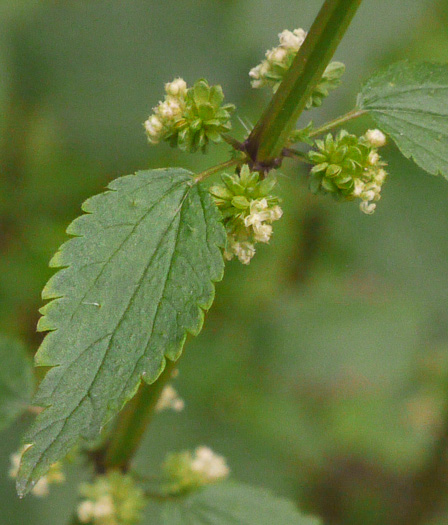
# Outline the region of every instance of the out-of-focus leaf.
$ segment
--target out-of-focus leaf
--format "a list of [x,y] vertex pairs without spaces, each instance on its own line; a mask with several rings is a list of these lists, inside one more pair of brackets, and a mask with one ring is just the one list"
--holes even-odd
[[30,402],[34,385],[31,360],[28,357],[24,345],[17,340],[0,335],[0,360],[1,364],[0,371],[0,430],[2,430],[15,420],[26,408]]
[[187,523],[191,525],[273,525],[319,525],[320,521],[315,518],[306,516],[300,513],[293,503],[287,501],[274,496],[266,490],[232,482],[233,483],[220,483],[200,490],[189,496],[170,501],[163,505],[160,525],[183,525]]

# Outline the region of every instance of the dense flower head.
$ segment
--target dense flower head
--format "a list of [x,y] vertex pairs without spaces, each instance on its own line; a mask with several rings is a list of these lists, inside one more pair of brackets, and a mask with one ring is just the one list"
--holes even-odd
[[355,198],[361,199],[360,210],[369,215],[375,211],[376,203],[381,197],[380,193],[387,176],[385,169],[385,163],[381,160],[377,147],[385,144],[385,137],[380,130],[369,130],[363,137],[357,137],[342,129],[335,138],[332,134],[328,134],[324,140],[316,140],[317,150],[311,150],[308,155],[310,160],[314,165],[311,171],[310,188],[313,193],[330,193],[336,198],[342,200],[351,200]]
[[235,255],[242,264],[249,264],[255,253],[255,246],[256,242],[268,243],[273,233],[272,223],[281,218],[282,214],[278,198],[270,194],[276,183],[275,177],[270,176],[262,181],[258,172],[251,172],[248,166],[244,164],[239,173],[222,175],[222,184],[215,185],[210,188],[210,192],[222,214],[228,237],[227,247],[224,253],[225,257],[230,261]]
[[80,522],[95,525],[133,525],[139,523],[142,518],[142,512],[146,504],[146,500],[143,490],[137,485],[129,474],[123,474],[117,471],[113,471],[105,475],[99,476],[91,483],[85,483],[81,484],[79,489],[82,499],[77,508],[77,514]]
[[167,481],[165,488],[166,493],[177,494],[187,492],[198,488],[202,486],[218,482],[227,478],[230,472],[225,459],[221,456],[213,452],[209,447],[202,446],[197,448],[194,452],[186,451],[168,454],[162,468]]
[[165,98],[154,108],[154,112],[144,124],[148,140],[152,144],[157,144],[162,141],[167,141],[173,146],[177,146],[183,150],[193,152],[200,149],[204,152],[210,141],[216,143],[222,141],[222,134],[231,129],[230,118],[235,106],[229,104],[223,105],[224,97],[221,86],[209,86],[206,80],[199,80],[190,89],[182,78],[177,78],[172,82],[165,85]]
[[[37,497],[46,497],[49,493],[51,483],[52,484],[59,484],[65,482],[65,476],[62,470],[62,462],[55,462],[50,468],[46,475],[40,478],[31,491],[32,494]],[[23,453],[31,446],[26,444],[21,450],[11,455],[10,458],[11,466],[9,472],[9,476],[14,479],[17,478]]]
[[[296,55],[308,34],[300,28],[293,31],[285,30],[279,34],[279,39],[280,45],[266,52],[266,58],[258,65],[250,70],[249,75],[251,79],[251,84],[253,88],[261,88],[267,86],[271,87],[274,92],[277,90],[285,75],[291,66]],[[330,91],[336,89],[340,84],[340,80],[345,71],[345,65],[339,62],[332,62],[326,69],[321,80],[314,90],[312,95],[306,104],[306,109],[313,107],[319,107],[322,103],[323,99],[327,97]]]

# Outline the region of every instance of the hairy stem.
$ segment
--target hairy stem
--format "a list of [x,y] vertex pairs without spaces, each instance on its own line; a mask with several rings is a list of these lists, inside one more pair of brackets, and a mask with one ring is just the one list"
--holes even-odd
[[314,137],[321,135],[347,122],[360,117],[367,113],[364,111],[356,108],[346,114],[335,119],[331,121],[312,131],[309,136]]
[[95,452],[93,457],[98,471],[102,472],[113,469],[118,469],[125,471],[129,468],[129,464],[136,452],[143,438],[146,428],[151,421],[155,412],[155,407],[166,384],[172,377],[173,371],[177,364],[176,362],[167,361],[165,369],[156,381],[150,385],[142,382],[136,395],[132,398],[118,415],[113,429],[108,439],[101,449]]
[[281,153],[287,142],[288,138],[313,91],[320,80],[337,47],[346,31],[362,0],[326,0],[323,5],[292,65],[270,103],[250,135],[246,143],[246,150],[256,167],[269,167]]

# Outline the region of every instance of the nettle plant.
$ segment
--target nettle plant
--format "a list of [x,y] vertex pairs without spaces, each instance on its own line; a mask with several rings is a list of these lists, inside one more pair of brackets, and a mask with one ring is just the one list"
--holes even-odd
[[[71,237],[56,253],[49,266],[60,268],[43,289],[44,306],[37,330],[48,332],[34,359],[36,366],[49,368],[34,397],[36,419],[24,438],[22,449],[12,457],[11,476],[16,477],[19,496],[47,494],[50,484],[64,481],[63,462],[80,454],[90,463],[91,482],[82,484],[71,522],[101,525],[128,525],[141,522],[149,499],[158,503],[160,524],[317,524],[320,520],[304,516],[292,505],[262,490],[227,480],[230,471],[225,459],[207,447],[169,454],[162,463],[160,476],[149,480],[132,470],[132,460],[148,424],[156,412],[169,408],[180,411],[184,404],[171,384],[187,335],[197,335],[214,298],[214,283],[223,278],[225,260],[235,258],[247,265],[256,253],[257,243],[269,243],[274,223],[283,217],[274,174],[286,157],[309,165],[309,184],[311,192],[330,194],[339,201],[358,201],[362,213],[374,213],[387,177],[386,166],[378,151],[390,136],[402,153],[431,174],[448,176],[448,66],[399,62],[375,74],[362,88],[354,110],[315,129],[312,123],[301,129],[295,127],[301,112],[321,105],[332,90],[339,86],[345,65],[330,60],[362,0],[326,0],[308,35],[303,29],[281,31],[279,45],[268,51],[264,60],[249,72],[253,88],[270,88],[275,93],[265,111],[243,143],[229,135],[234,105],[225,104],[222,89],[201,79],[189,87],[180,77],[165,85],[165,96],[144,125],[151,145],[164,141],[187,152],[206,151],[211,144],[226,141],[231,147],[230,159],[197,175],[181,168],[148,170],[114,180],[103,193],[84,202],[83,213],[66,230]],[[10,341],[1,341],[3,400],[0,412],[3,424],[18,416],[32,390],[32,377],[21,348],[12,353]],[[369,114],[379,129],[367,129],[360,137],[340,128],[348,121]],[[221,180],[207,188],[202,181],[221,171]]]

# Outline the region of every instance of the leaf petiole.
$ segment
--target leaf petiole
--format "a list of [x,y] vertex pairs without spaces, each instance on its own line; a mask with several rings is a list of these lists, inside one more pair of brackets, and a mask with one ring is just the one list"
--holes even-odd
[[360,117],[367,113],[368,111],[356,108],[349,112],[333,120],[328,122],[312,131],[309,135],[310,138],[318,136],[332,130],[337,127],[350,121]]
[[200,182],[204,180],[210,176],[229,167],[233,167],[244,162],[240,159],[230,159],[230,160],[210,168],[200,173],[194,178],[194,182],[196,183]]

